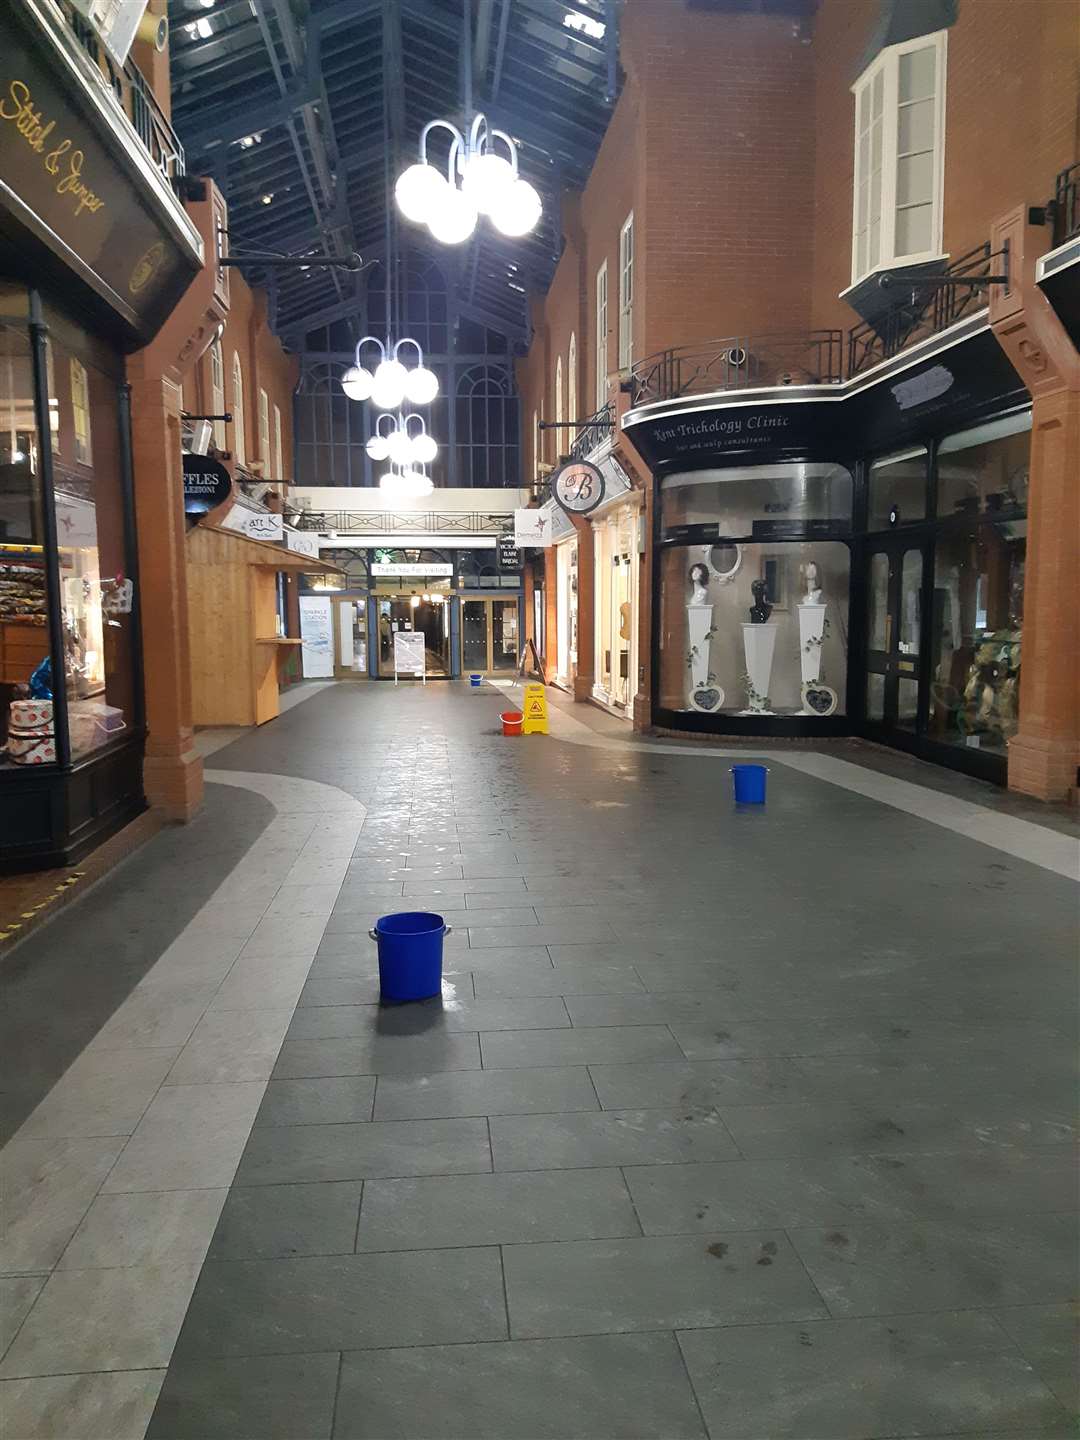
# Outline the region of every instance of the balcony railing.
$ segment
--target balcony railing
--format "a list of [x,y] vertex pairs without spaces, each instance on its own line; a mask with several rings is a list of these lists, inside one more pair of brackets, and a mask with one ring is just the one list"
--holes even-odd
[[174,187],[185,174],[185,160],[183,146],[157,101],[142,73],[130,58],[120,68],[108,53],[91,24],[66,0],[56,0],[57,6],[78,42],[100,72],[104,81],[112,91],[154,164]]
[[[917,280],[910,282],[908,298],[893,306],[870,322],[854,327],[848,334],[847,374],[849,378],[874,365],[891,358],[909,346],[945,329],[986,304],[986,289],[967,284],[923,286]],[[990,275],[1005,258],[1004,252],[992,252],[988,242],[963,255],[943,272],[944,277],[978,278]]]
[[577,432],[569,448],[569,453],[574,460],[584,459],[604,441],[611,437],[614,423],[614,406],[609,402],[589,417]]
[[320,511],[306,510],[293,513],[290,508],[290,522],[296,529],[324,532],[334,531],[342,538],[401,533],[442,533],[467,535],[484,534],[498,535],[513,525],[513,511],[501,512],[417,512]]
[[1056,179],[1054,203],[1054,246],[1063,244],[1080,234],[1080,161],[1059,173]]
[[839,383],[842,379],[843,331],[830,329],[795,335],[734,336],[712,341],[702,346],[670,348],[640,361],[631,374],[633,406],[692,394],[751,387]]

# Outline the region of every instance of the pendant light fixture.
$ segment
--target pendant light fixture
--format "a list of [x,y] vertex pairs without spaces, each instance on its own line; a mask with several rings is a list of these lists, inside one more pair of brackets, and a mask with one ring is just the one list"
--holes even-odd
[[[438,453],[437,443],[427,430],[424,418],[416,411],[407,415],[383,413],[376,418],[375,432],[366,443],[367,454],[375,461],[389,460],[399,466],[432,464]],[[416,428],[410,430],[410,422],[416,422]],[[384,428],[383,421],[391,422]]]
[[[406,399],[415,404],[429,404],[438,393],[438,382],[436,374],[424,365],[422,347],[410,336],[392,343],[370,335],[361,338],[356,347],[354,364],[347,369],[341,378],[342,388],[348,397],[357,401],[372,400],[382,411],[398,410]],[[365,345],[378,347],[379,360],[372,370],[361,364],[361,351]],[[417,362],[410,370],[399,360],[398,355],[403,346],[415,347]]]
[[[411,221],[426,224],[434,239],[449,245],[461,243],[474,233],[480,215],[486,215],[504,236],[521,237],[534,229],[542,214],[541,198],[533,186],[519,176],[517,149],[513,139],[504,131],[490,127],[483,113],[477,113],[465,134],[445,118],[431,120],[421,132],[418,161],[399,176],[395,188],[395,199],[402,214]],[[428,161],[427,140],[434,129],[444,129],[452,135],[445,176]]]

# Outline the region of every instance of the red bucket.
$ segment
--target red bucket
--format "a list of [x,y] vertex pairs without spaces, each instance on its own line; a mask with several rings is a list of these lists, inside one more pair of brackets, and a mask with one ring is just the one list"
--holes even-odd
[[504,736],[516,736],[522,734],[523,716],[521,712],[511,711],[500,714]]

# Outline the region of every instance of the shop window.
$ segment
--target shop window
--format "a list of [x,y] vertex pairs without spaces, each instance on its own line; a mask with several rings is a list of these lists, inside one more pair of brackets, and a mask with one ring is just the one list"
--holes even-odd
[[285,478],[283,447],[283,438],[282,415],[279,407],[275,403],[274,408],[274,477],[279,478]]
[[242,368],[239,354],[234,352],[232,370],[233,457],[236,463],[242,466],[246,466],[246,447]]
[[812,521],[832,521],[841,529],[849,528],[852,508],[852,480],[849,472],[842,466],[818,463],[797,463],[700,471],[670,476],[662,482],[662,516],[665,538],[672,538],[677,528],[699,525],[719,529],[719,535],[766,540],[770,534],[782,535],[791,525]]
[[[705,710],[719,714],[755,714],[808,717],[843,712],[847,681],[850,557],[847,545],[840,541],[808,540],[771,544],[739,543],[737,561],[709,546],[668,546],[661,551],[659,663],[660,705],[674,711]],[[767,599],[770,583],[787,599],[786,606],[771,604]]]
[[882,530],[905,522],[925,519],[927,512],[926,503],[927,481],[927,451],[923,448],[916,448],[896,455],[884,457],[872,463],[869,474],[869,504],[868,527],[871,531]]
[[72,405],[74,440],[74,457],[77,463],[90,466],[92,462],[91,429],[88,378],[86,369],[73,357],[70,362],[71,397]]
[[596,273],[595,286],[595,409],[600,411],[608,402],[608,268],[606,258]]
[[[211,344],[209,355],[211,398],[210,411],[218,416],[226,412],[224,367],[223,353],[220,339],[216,338]],[[222,452],[226,449],[225,422],[220,419],[213,421],[214,447]]]
[[942,248],[942,213],[946,34],[945,30],[885,48],[855,84],[855,159],[852,270],[853,284],[876,269],[925,261],[939,256]]
[[269,400],[265,389],[260,387],[258,394],[259,458],[264,468],[262,472],[265,478],[270,471],[271,461]]
[[567,403],[569,412],[568,419],[572,421],[582,418],[579,409],[580,401],[578,393],[577,358],[577,347],[576,334],[572,334],[569,341],[567,368]]
[[951,515],[1026,514],[1029,479],[1031,412],[1004,418],[946,438],[937,449],[937,513],[942,519]]
[[633,364],[633,300],[634,278],[634,217],[632,211],[624,223],[620,232],[619,311],[619,369],[627,369]]

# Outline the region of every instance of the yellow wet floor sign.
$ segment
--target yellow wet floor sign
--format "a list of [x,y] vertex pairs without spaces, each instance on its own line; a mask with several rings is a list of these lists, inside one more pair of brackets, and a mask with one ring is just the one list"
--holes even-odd
[[548,734],[549,732],[545,690],[543,684],[531,683],[524,687],[522,734],[536,733]]

